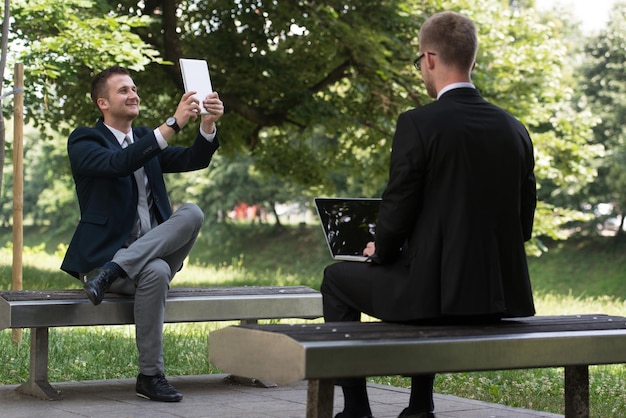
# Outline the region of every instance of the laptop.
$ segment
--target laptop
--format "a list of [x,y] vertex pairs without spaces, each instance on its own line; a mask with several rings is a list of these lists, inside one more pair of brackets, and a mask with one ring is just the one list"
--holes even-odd
[[367,261],[368,257],[361,254],[369,241],[374,241],[375,228],[381,199],[371,198],[328,198],[316,197],[314,201],[328,247],[333,259],[345,261]]

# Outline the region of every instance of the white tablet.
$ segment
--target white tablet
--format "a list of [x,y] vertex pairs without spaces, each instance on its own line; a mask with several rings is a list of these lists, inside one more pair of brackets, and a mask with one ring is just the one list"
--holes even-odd
[[208,65],[206,60],[194,59],[185,59],[181,58],[179,61],[185,90],[185,92],[194,91],[198,92],[194,96],[199,102],[202,109],[201,114],[207,114],[206,110],[202,107],[202,102],[206,97],[210,93],[213,91],[209,73]]

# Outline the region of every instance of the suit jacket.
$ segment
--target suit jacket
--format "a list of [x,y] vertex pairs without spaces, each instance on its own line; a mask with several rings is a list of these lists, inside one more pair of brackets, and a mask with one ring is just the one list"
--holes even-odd
[[62,264],[61,269],[76,277],[79,272],[88,272],[111,260],[113,256],[129,239],[136,219],[138,198],[134,171],[143,166],[152,191],[154,213],[159,223],[168,219],[172,212],[162,173],[191,171],[207,167],[219,145],[217,137],[211,143],[198,133],[194,143],[189,147],[169,146],[162,150],[158,144],[153,130],[147,127],[133,128],[134,143],[123,150],[113,133],[104,124],[101,117],[94,128],[80,127],[73,131],[68,140],[68,153],[80,208],[80,219]]
[[403,320],[478,315],[529,316],[535,313],[524,245],[531,235],[536,199],[533,148],[528,132],[520,122],[501,109],[485,101],[476,89],[460,88],[447,92],[437,101],[420,108],[407,111],[399,116],[393,141],[388,184],[383,194],[376,231],[376,253],[373,261],[383,264],[406,261],[409,273],[408,277],[377,281],[379,288],[373,292],[375,310],[388,320]]

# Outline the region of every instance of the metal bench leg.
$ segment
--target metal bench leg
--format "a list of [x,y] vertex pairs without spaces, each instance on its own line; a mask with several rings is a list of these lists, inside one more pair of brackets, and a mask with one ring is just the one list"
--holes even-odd
[[580,366],[565,366],[565,418],[589,418],[589,372],[587,364]]
[[312,379],[308,382],[307,405],[306,418],[332,418],[334,398],[334,385],[332,379]]
[[46,400],[57,400],[62,399],[61,394],[50,385],[48,381],[48,328],[32,328],[30,339],[30,362],[29,381],[19,386],[16,390],[22,393],[40,398]]

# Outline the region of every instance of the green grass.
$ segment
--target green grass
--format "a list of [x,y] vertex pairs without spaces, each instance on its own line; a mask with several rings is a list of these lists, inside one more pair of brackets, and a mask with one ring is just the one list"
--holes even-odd
[[[305,285],[319,289],[323,268],[330,262],[319,226],[291,226],[279,229],[264,225],[210,225],[204,229],[183,270],[176,277],[172,285],[179,287],[234,285]],[[611,238],[589,238],[551,245],[549,251],[541,257],[529,260],[537,311],[539,315],[597,313],[623,315],[626,311],[626,244],[615,243]],[[137,372],[133,326],[103,326],[99,327],[57,328],[50,330],[50,357],[49,378],[51,382],[134,377]],[[447,374],[438,375],[435,385],[436,392],[556,413],[563,413],[563,370],[559,368]],[[68,236],[44,229],[26,230],[23,257],[23,287],[27,289],[56,289],[79,288],[79,282],[58,269]],[[207,347],[210,331],[232,324],[227,322],[189,324],[165,324],[164,340],[166,375],[189,375],[221,372],[207,362]],[[626,417],[626,395],[623,389],[626,382],[626,365],[590,367],[591,415],[595,417]],[[3,330],[0,336],[0,384],[17,384],[27,379],[29,365],[28,330],[23,330],[22,343],[12,343],[12,330]],[[0,289],[10,289],[12,252],[9,244],[0,249]],[[379,383],[408,387],[408,379],[393,376],[370,379]],[[11,230],[0,230],[0,245],[11,241]]]
[[553,245],[546,254],[539,258],[531,258],[529,266],[535,292],[539,294],[545,294],[552,293],[564,295],[572,294],[576,297],[603,297],[607,295],[613,295],[623,300],[626,296],[626,244],[617,242],[611,237],[593,237],[595,238],[577,239]]

